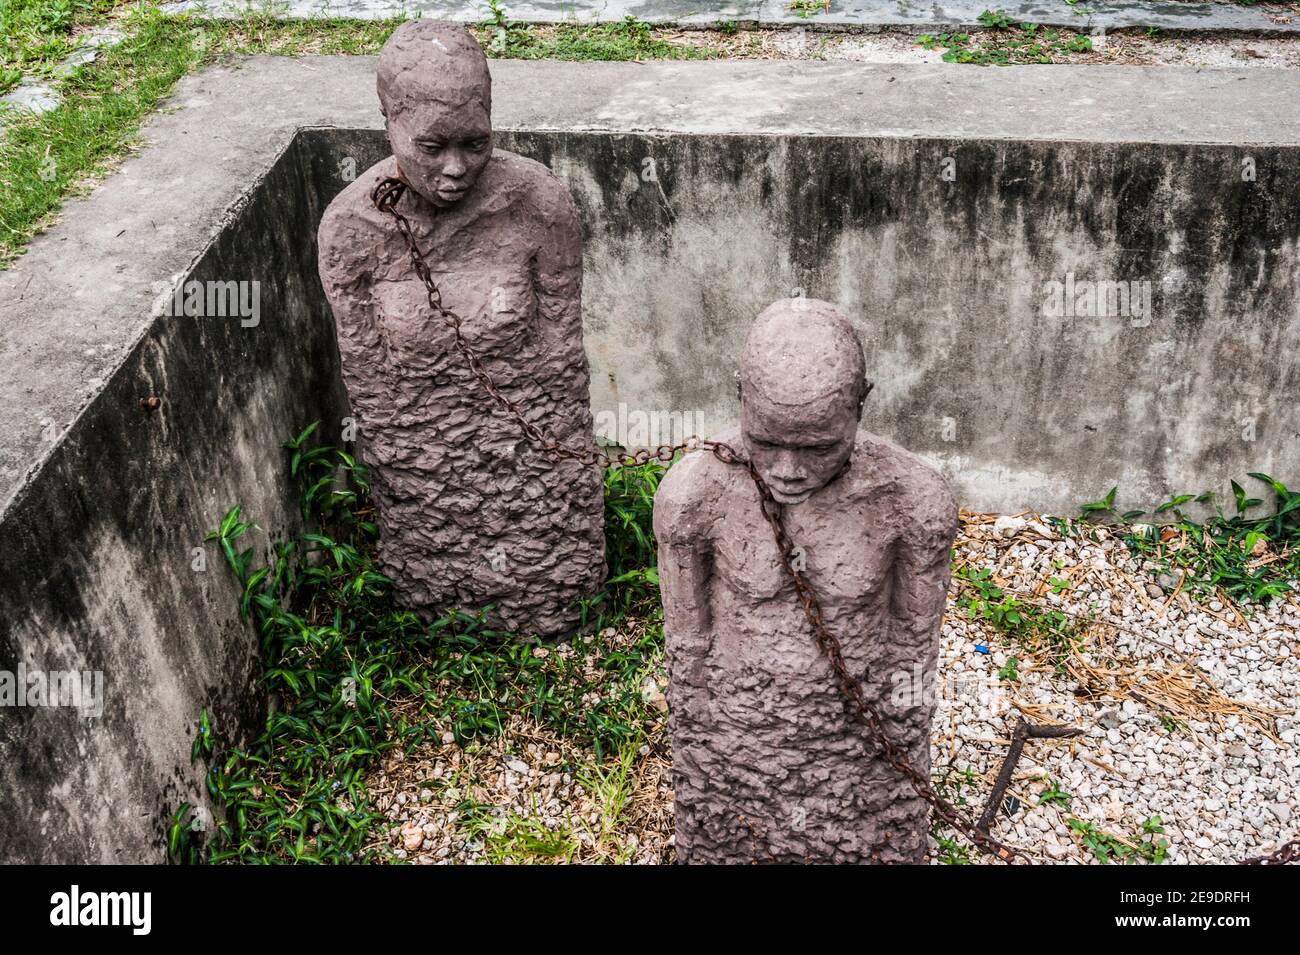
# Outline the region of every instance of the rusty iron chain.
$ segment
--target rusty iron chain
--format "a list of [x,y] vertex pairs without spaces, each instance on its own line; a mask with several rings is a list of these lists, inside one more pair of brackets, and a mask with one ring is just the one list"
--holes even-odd
[[[637,467],[653,461],[669,464],[678,452],[701,450],[710,452],[723,464],[745,468],[759,493],[761,510],[773,533],[783,565],[821,651],[834,672],[839,693],[857,716],[889,765],[901,775],[942,821],[957,831],[980,850],[1003,862],[1029,861],[1022,851],[1000,842],[962,814],[932,786],[927,776],[916,769],[885,727],[883,715],[865,695],[860,684],[848,670],[840,642],[825,622],[817,594],[794,562],[796,548],[785,529],[781,507],[749,458],[725,443],[692,437],[680,444],[609,454],[594,448],[576,448],[548,438],[541,428],[526,418],[518,403],[502,393],[463,335],[461,318],[446,307],[407,218],[396,206],[409,187],[403,179],[392,177],[380,180],[370,196],[376,208],[391,217],[408,246],[412,268],[425,287],[431,309],[454,332],[455,346],[473,375],[497,406],[508,415],[536,446],[553,457],[569,459],[590,467]],[[1300,859],[1300,838],[1267,855],[1250,858],[1243,864],[1284,864]]]
[[686,445],[640,449],[631,454],[623,452],[611,455],[596,448],[575,448],[551,439],[536,425],[527,419],[518,403],[501,392],[490,374],[464,337],[461,318],[443,305],[440,292],[416,240],[409,221],[395,206],[408,187],[402,179],[389,178],[380,181],[373,190],[371,198],[377,209],[390,215],[408,246],[412,268],[426,288],[429,304],[437,316],[453,331],[455,347],[474,376],[497,406],[517,423],[531,441],[539,448],[554,457],[566,458],[587,466],[641,466],[652,460],[668,464],[680,450],[709,449],[710,442],[688,441]]
[[1286,843],[1271,853],[1247,858],[1239,863],[1245,865],[1284,865],[1300,861],[1300,838]]

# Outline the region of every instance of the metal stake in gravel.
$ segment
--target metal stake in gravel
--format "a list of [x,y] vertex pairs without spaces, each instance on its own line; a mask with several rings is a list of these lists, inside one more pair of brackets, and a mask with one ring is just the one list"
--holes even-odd
[[1084,731],[1076,727],[1061,725],[1032,725],[1022,718],[1018,723],[1011,740],[1010,747],[984,810],[976,824],[976,828],[981,832],[987,834],[998,809],[1002,804],[1004,796],[1028,739],[1053,738],[1066,738],[1079,735]]
[[[781,508],[759,474],[743,454],[726,444],[693,437],[680,444],[611,455],[592,448],[573,448],[551,439],[538,427],[526,419],[518,405],[502,394],[462,334],[462,318],[443,305],[440,292],[411,229],[409,222],[396,206],[409,187],[401,178],[386,178],[376,185],[370,197],[378,210],[390,216],[409,247],[411,266],[426,289],[430,310],[454,331],[456,348],[490,399],[516,422],[527,437],[548,454],[600,467],[643,465],[653,460],[668,464],[680,451],[707,450],[725,464],[745,468],[756,486],[786,570],[816,640],[835,673],[838,690],[889,763],[932,808],[938,818],[966,837],[978,849],[1003,862],[1029,861],[1022,851],[1001,843],[960,812],[932,788],[929,779],[912,766],[901,749],[886,733],[881,714],[870,700],[866,699],[857,680],[846,669],[839,640],[825,624],[818,597],[795,562],[795,550],[783,525]],[[1245,864],[1285,864],[1300,859],[1300,838],[1269,854],[1244,860]],[[1039,727],[1043,736],[1054,735],[1051,731],[1074,730],[1068,727]],[[1002,771],[1009,777],[1015,763],[1010,752]],[[989,800],[995,812],[998,800]]]

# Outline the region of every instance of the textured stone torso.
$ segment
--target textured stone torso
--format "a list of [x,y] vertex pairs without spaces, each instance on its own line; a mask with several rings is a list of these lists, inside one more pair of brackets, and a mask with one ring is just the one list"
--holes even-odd
[[[366,174],[335,200],[322,225],[322,274],[336,314],[344,376],[360,427],[381,529],[380,563],[403,603],[427,615],[452,606],[473,611],[494,603],[489,621],[507,630],[561,636],[578,622],[577,602],[598,590],[604,573],[601,477],[598,470],[555,460],[533,447],[518,425],[493,402],[454,347],[454,332],[434,315],[395,227],[369,205],[368,193],[376,179],[393,173],[390,159]],[[431,216],[404,207],[447,307],[463,318],[462,332],[503,395],[520,404],[529,419],[568,445],[591,444],[587,362],[581,340],[580,289],[581,252],[572,200],[541,165],[498,151],[464,204]],[[369,247],[368,260],[356,252]]]
[[[704,638],[684,637],[668,625],[670,727],[673,747],[678,857],[691,862],[916,862],[924,858],[928,808],[882,758],[844,702],[795,595],[748,474],[697,454],[669,472],[656,503],[656,530],[662,545],[678,543],[700,553]],[[787,509],[786,526],[795,545],[803,549],[807,575],[819,595],[827,622],[841,641],[846,661],[923,773],[929,771],[928,735],[934,700],[898,707],[891,698],[892,674],[918,667],[933,674],[938,634],[914,634],[899,621],[908,611],[893,593],[905,536],[926,523],[945,525],[952,502],[940,500],[933,514],[908,514],[914,503],[906,481],[928,481],[926,466],[885,442],[863,433],[849,473],[808,502]]]

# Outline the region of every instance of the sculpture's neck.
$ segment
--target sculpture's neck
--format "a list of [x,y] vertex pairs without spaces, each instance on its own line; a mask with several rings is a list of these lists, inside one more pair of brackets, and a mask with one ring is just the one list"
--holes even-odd
[[856,448],[845,460],[838,470],[834,474],[814,495],[823,493],[828,489],[836,486],[842,477],[850,471],[853,461],[853,455],[856,451]]

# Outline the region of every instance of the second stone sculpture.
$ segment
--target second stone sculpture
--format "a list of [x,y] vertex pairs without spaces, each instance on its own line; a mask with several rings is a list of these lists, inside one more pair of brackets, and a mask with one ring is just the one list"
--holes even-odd
[[[816,643],[764,515],[760,495],[746,469],[724,464],[708,452],[694,452],[672,467],[658,491],[654,513],[667,643],[677,854],[683,862],[921,862],[926,854],[929,808],[879,752],[838,692],[833,670]],[[861,346],[849,321],[826,302],[794,298],[773,304],[758,317],[747,336],[741,368],[741,430],[720,439],[745,451],[771,490],[796,549],[792,557],[819,596],[826,622],[841,642],[848,667],[883,714],[889,731],[924,775],[928,772],[934,677],[958,510],[939,472],[902,449],[857,427],[868,389]]]

